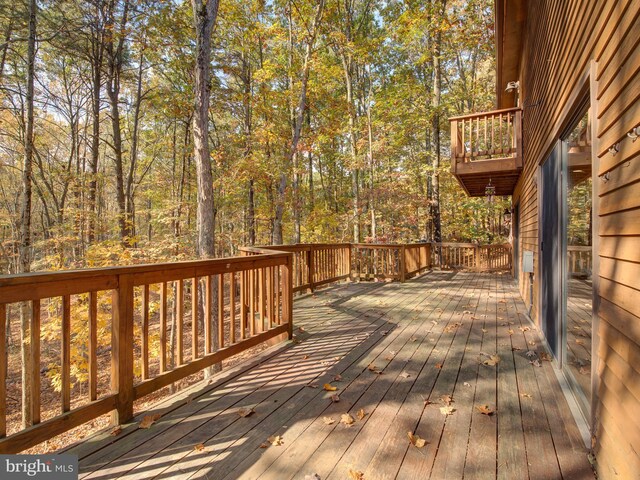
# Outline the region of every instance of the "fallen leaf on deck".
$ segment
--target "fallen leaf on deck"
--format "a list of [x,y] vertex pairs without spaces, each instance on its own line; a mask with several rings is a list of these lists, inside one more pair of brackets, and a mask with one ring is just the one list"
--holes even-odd
[[340,381],[342,380],[342,376],[339,374],[335,375],[334,374],[333,381]]
[[364,476],[363,472],[351,469],[350,468],[349,473],[350,480],[364,480]]
[[383,373],[377,369],[376,365],[372,363],[373,364],[369,364],[367,368],[369,368],[367,369],[373,373],[380,374]]
[[267,440],[274,446],[280,446],[283,444],[283,440],[281,436],[277,435],[278,436],[269,436]]
[[159,414],[155,414],[151,415],[148,415],[144,416],[140,422],[139,427],[140,428],[147,429],[161,417],[161,415]]
[[532,398],[530,394],[526,393],[521,393],[520,396],[524,398]]
[[496,366],[500,361],[500,357],[497,355],[490,355],[488,359],[484,360],[482,363],[487,366]]
[[333,403],[336,403],[340,401],[340,398],[338,394],[334,394],[330,396],[330,397]]
[[575,342],[575,343],[579,345],[583,345],[584,344],[584,340],[580,339],[576,339]]
[[581,367],[579,370],[579,373],[583,375],[590,375],[590,368]]
[[512,329],[508,329],[508,333],[509,335],[513,335],[514,334],[514,330]]
[[512,352],[515,351],[519,351],[523,349],[517,347],[513,347],[511,348]]
[[240,408],[237,412],[238,415],[243,418],[247,417],[251,415],[255,412],[253,408]]
[[537,354],[536,352],[532,350],[528,350],[525,354],[527,357],[532,358],[537,356]]
[[314,388],[318,388],[318,385],[316,384],[307,384],[306,387],[312,388],[316,389]]
[[334,419],[326,416],[324,416],[323,419],[324,424],[329,425],[331,425],[336,422],[335,421]]
[[522,326],[518,328],[523,332],[525,332],[530,330],[530,327],[527,326],[523,327]]
[[193,446],[194,451],[202,451],[206,448],[205,447],[203,443],[199,443],[199,444],[194,445],[194,448]]
[[452,415],[455,410],[453,407],[449,406],[443,406],[445,407],[440,407],[440,411],[443,415],[447,416]]
[[437,363],[435,366],[435,368],[441,370],[443,366],[443,364],[441,363]]
[[297,329],[301,332],[305,332],[305,331],[304,327],[301,326]]
[[460,328],[461,324],[457,322],[456,322],[444,328],[445,333],[446,332],[450,332],[455,331],[459,326]]
[[440,398],[441,402],[448,406],[449,405],[453,402],[451,395],[445,394],[447,395],[442,395]]
[[260,444],[259,448],[263,448],[264,449],[268,448],[271,444],[268,442],[264,442]]
[[536,359],[531,361],[528,363],[532,364],[532,365],[537,367],[541,367],[541,365],[538,359]]
[[540,358],[543,360],[547,361],[551,361],[551,356],[546,352],[541,352],[540,354]]
[[483,328],[482,331],[483,333],[487,333],[489,331],[487,329]]
[[341,357],[340,356],[336,356],[335,355],[334,360],[339,361],[341,360]]
[[305,360],[309,358],[309,355],[305,355],[301,358],[303,358],[303,360]]
[[304,480],[321,480],[321,477],[316,473],[315,473],[311,475],[305,475]]
[[386,330],[382,331],[381,330],[380,334],[383,335],[383,336],[388,334],[388,331]]
[[493,409],[487,405],[479,405],[481,406],[476,406],[476,408],[480,413],[485,415],[490,416],[494,413],[494,409]]
[[399,375],[402,377],[406,379],[406,378],[410,378],[411,375],[408,373],[404,371]]
[[392,359],[395,358],[391,355],[389,354],[385,356],[385,360],[388,361],[394,360]]
[[357,413],[356,417],[357,415],[358,420],[362,420],[367,414],[368,413],[363,410],[365,409],[360,409]]
[[110,436],[115,436],[119,435],[122,431],[121,427],[117,426],[119,427],[114,428],[110,433]]
[[467,387],[471,387],[471,384],[468,382],[464,382],[463,385]]
[[348,413],[344,413],[346,414],[342,414],[341,417],[340,423],[342,423],[348,426],[351,426],[355,421],[355,419]]
[[415,435],[410,431],[408,431],[407,434],[411,444],[418,448],[422,448],[427,444],[426,440],[417,435]]
[[535,346],[536,344],[536,342],[534,341],[529,341],[528,344],[532,346]]
[[324,390],[327,391],[336,391],[337,389],[337,387],[330,385],[332,384],[326,383],[323,386]]
[[412,342],[416,342],[417,340],[417,338],[415,337],[411,337],[410,340]]
[[466,310],[464,312],[463,310],[463,315],[466,314],[470,314],[473,312]]

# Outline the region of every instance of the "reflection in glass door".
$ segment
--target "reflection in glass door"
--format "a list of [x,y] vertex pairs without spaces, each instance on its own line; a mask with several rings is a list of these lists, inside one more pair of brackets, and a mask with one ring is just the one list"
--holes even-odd
[[593,235],[592,220],[592,174],[591,151],[591,126],[588,112],[583,115],[563,141],[564,213],[563,232],[564,262],[563,349],[563,368],[573,386],[586,418],[589,418],[589,409],[591,394],[592,328],[592,241]]

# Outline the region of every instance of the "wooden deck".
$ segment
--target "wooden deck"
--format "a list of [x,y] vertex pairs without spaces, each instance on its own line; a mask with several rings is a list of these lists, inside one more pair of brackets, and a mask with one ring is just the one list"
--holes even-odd
[[[268,479],[450,479],[465,478],[572,479],[593,478],[586,450],[549,362],[542,359],[536,367],[529,351],[543,352],[538,333],[526,318],[525,307],[508,275],[444,272],[432,272],[406,283],[365,283],[340,285],[296,301],[294,313],[297,341],[289,348],[275,347],[249,365],[237,367],[158,406],[161,417],[147,430],[131,424],[116,436],[101,435],[70,450],[80,455],[81,479],[137,478]],[[429,443],[421,449],[410,444],[407,432],[414,432]],[[341,416],[349,412],[355,421],[349,427],[341,422]],[[490,417],[477,411],[482,404],[496,411]],[[445,416],[440,409],[446,405],[451,396],[452,415]],[[272,436],[281,436],[282,444],[265,447]],[[500,357],[497,366],[482,364],[493,355]],[[256,410],[250,417],[237,415],[240,408]],[[323,390],[325,382],[337,387],[336,393]],[[329,396],[339,394],[337,404]]]

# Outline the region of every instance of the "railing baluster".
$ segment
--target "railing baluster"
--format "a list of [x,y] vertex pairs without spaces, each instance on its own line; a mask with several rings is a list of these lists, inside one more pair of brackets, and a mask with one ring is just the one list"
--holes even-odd
[[132,275],[118,275],[118,288],[113,290],[112,305],[112,338],[111,387],[112,393],[117,394],[116,408],[112,416],[112,423],[116,425],[122,424],[130,420],[133,416],[133,402],[134,398],[133,383],[133,316],[134,292]]
[[168,341],[167,336],[167,283],[162,281],[160,292],[160,364],[160,372],[163,373],[167,371],[167,345]]
[[247,284],[246,280],[247,276],[247,271],[242,271],[239,273],[240,277],[240,336],[243,341],[246,337],[247,315],[247,300],[246,296]]
[[212,333],[211,329],[212,319],[212,280],[210,275],[205,276],[205,309],[203,322],[204,326],[204,355],[212,353]]
[[6,347],[7,342],[6,333],[6,323],[7,309],[5,304],[0,304],[0,438],[4,438],[6,435],[6,401],[7,403],[6,390],[7,362],[4,360],[7,358]]
[[225,346],[224,335],[224,274],[218,274],[218,284],[217,288],[218,292],[218,322],[217,320],[218,328],[218,348],[220,349]]
[[142,331],[141,347],[142,365],[141,377],[143,381],[149,378],[149,354],[148,356],[149,349],[148,345],[149,335],[149,294],[150,292],[149,285],[144,285],[143,288],[142,302],[143,306]]
[[62,298],[62,337],[61,354],[62,368],[61,373],[62,395],[62,413],[66,412],[70,410],[70,334],[71,330],[70,315],[70,296],[65,294]]
[[198,278],[194,277],[191,281],[191,295],[192,339],[192,354],[191,356],[192,360],[199,358],[198,337],[198,299],[199,295],[198,293],[199,285]]
[[[31,377],[31,389],[30,393],[31,399],[31,418],[34,425],[40,423],[40,418],[41,414],[40,409],[41,404],[40,383],[40,349],[41,311],[41,305],[40,300],[35,300],[31,302],[31,327],[30,331],[31,359],[31,372],[28,373]],[[61,327],[64,329],[64,320]],[[0,361],[4,362],[4,358]]]
[[255,269],[251,269],[249,273],[249,278],[250,290],[249,294],[250,298],[250,306],[249,310],[250,314],[250,335],[254,336],[256,332],[255,318],[256,316],[256,290],[255,286],[256,278],[256,273]]
[[259,286],[259,297],[260,313],[259,317],[260,321],[260,332],[265,331],[265,318],[266,314],[265,309],[265,267],[260,269]]
[[89,374],[89,398],[91,402],[97,399],[97,346],[98,342],[97,333],[97,291],[89,292],[89,304],[88,308],[89,324],[88,366]]
[[230,345],[235,344],[236,342],[236,272],[230,272],[230,291],[229,310],[230,332]]
[[184,315],[184,282],[181,278],[177,283],[176,300],[176,313],[177,317],[176,326],[177,358],[177,365],[180,366],[184,364],[183,339]]

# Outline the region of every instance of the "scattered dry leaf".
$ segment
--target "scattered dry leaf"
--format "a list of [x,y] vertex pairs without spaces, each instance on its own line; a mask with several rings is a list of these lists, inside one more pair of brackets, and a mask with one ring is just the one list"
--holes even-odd
[[482,363],[487,366],[496,366],[500,361],[500,357],[497,355],[490,355],[488,359],[484,360]]
[[528,350],[525,354],[527,357],[532,358],[537,356],[536,352],[532,350]]
[[305,475],[304,480],[321,480],[321,477],[316,473],[309,475]]
[[348,426],[351,426],[355,421],[355,419],[348,413],[344,413],[346,414],[342,414],[341,417],[340,423],[342,423]]
[[264,442],[262,443],[261,443],[259,447],[265,449],[269,447],[271,445],[270,442]]
[[305,331],[304,327],[301,326],[297,329],[301,332],[305,332]]
[[384,336],[388,334],[388,331],[386,330],[384,330],[379,333],[383,336]]
[[435,366],[435,368],[441,370],[443,366],[443,364],[441,363],[437,363]]
[[440,407],[440,411],[444,416],[452,415],[455,410],[453,407],[449,406],[442,406],[444,407]]
[[541,352],[540,354],[540,358],[543,360],[547,361],[551,361],[551,356],[546,352]]
[[336,374],[335,376],[334,374],[333,381],[340,381],[342,380],[342,376],[340,374]]
[[476,408],[480,413],[485,415],[490,416],[495,412],[493,408],[492,408],[487,405],[479,405],[481,406],[476,406]]
[[240,408],[237,412],[238,415],[243,418],[247,417],[255,413],[255,410],[252,408]]
[[510,336],[514,334],[514,330],[512,329],[508,329],[508,333]]
[[489,332],[488,331],[487,329],[483,328],[482,327],[482,332],[485,333]]
[[372,363],[368,365],[367,369],[373,373],[379,374],[383,373],[379,370],[377,368],[375,364]]
[[363,410],[365,409],[361,409],[357,412],[357,416],[358,420],[362,420],[368,413]]
[[541,364],[539,360],[537,359],[530,361],[529,363],[533,365],[533,366],[540,367],[541,367]]
[[153,414],[151,415],[147,415],[143,417],[139,424],[139,428],[147,429],[161,417],[161,415],[159,414]]
[[461,323],[456,322],[444,328],[445,333],[446,332],[450,332],[454,331],[461,326]]
[[580,367],[579,372],[580,374],[585,375],[590,375],[590,368]]
[[267,440],[274,446],[280,446],[283,444],[283,440],[281,436],[279,435],[275,436],[269,436]]
[[349,476],[350,480],[364,480],[364,476],[363,472],[350,469],[349,472]]
[[122,428],[119,426],[115,428],[110,432],[110,436],[115,436],[119,435],[122,431]]
[[309,357],[309,355],[305,355],[301,358],[304,360],[308,359]]
[[417,338],[415,337],[411,337],[410,340],[412,342],[416,342],[417,340]]
[[580,339],[576,339],[575,342],[575,343],[579,345],[583,345],[584,344],[584,340]]
[[520,396],[524,398],[531,398],[531,395],[527,393],[521,393]]
[[417,435],[415,435],[410,431],[408,431],[407,434],[411,444],[418,448],[422,448],[427,444],[426,440]]
[[464,382],[463,385],[467,387],[471,387],[471,384],[468,382]]
[[193,446],[194,451],[202,451],[206,448],[205,447],[203,443],[199,443],[199,444],[194,445],[194,448]]
[[332,384],[326,383],[323,386],[324,390],[327,391],[336,391],[337,389],[337,387],[330,385]]
[[440,399],[441,402],[446,405],[450,405],[453,401],[451,395],[446,394],[441,396]]
[[532,346],[535,346],[536,344],[536,342],[534,341],[529,341],[528,344]]
[[530,327],[527,326],[523,327],[522,326],[518,328],[523,332],[525,332],[530,330]]
[[405,371],[403,371],[400,375],[401,377],[406,378],[410,378],[411,375]]
[[323,419],[324,424],[329,425],[331,425],[336,422],[335,421],[334,419],[330,417],[324,416]]
[[333,403],[336,403],[340,401],[340,398],[338,394],[332,394],[330,397]]
[[319,387],[318,386],[317,384],[307,384],[306,387],[313,388],[315,389]]

